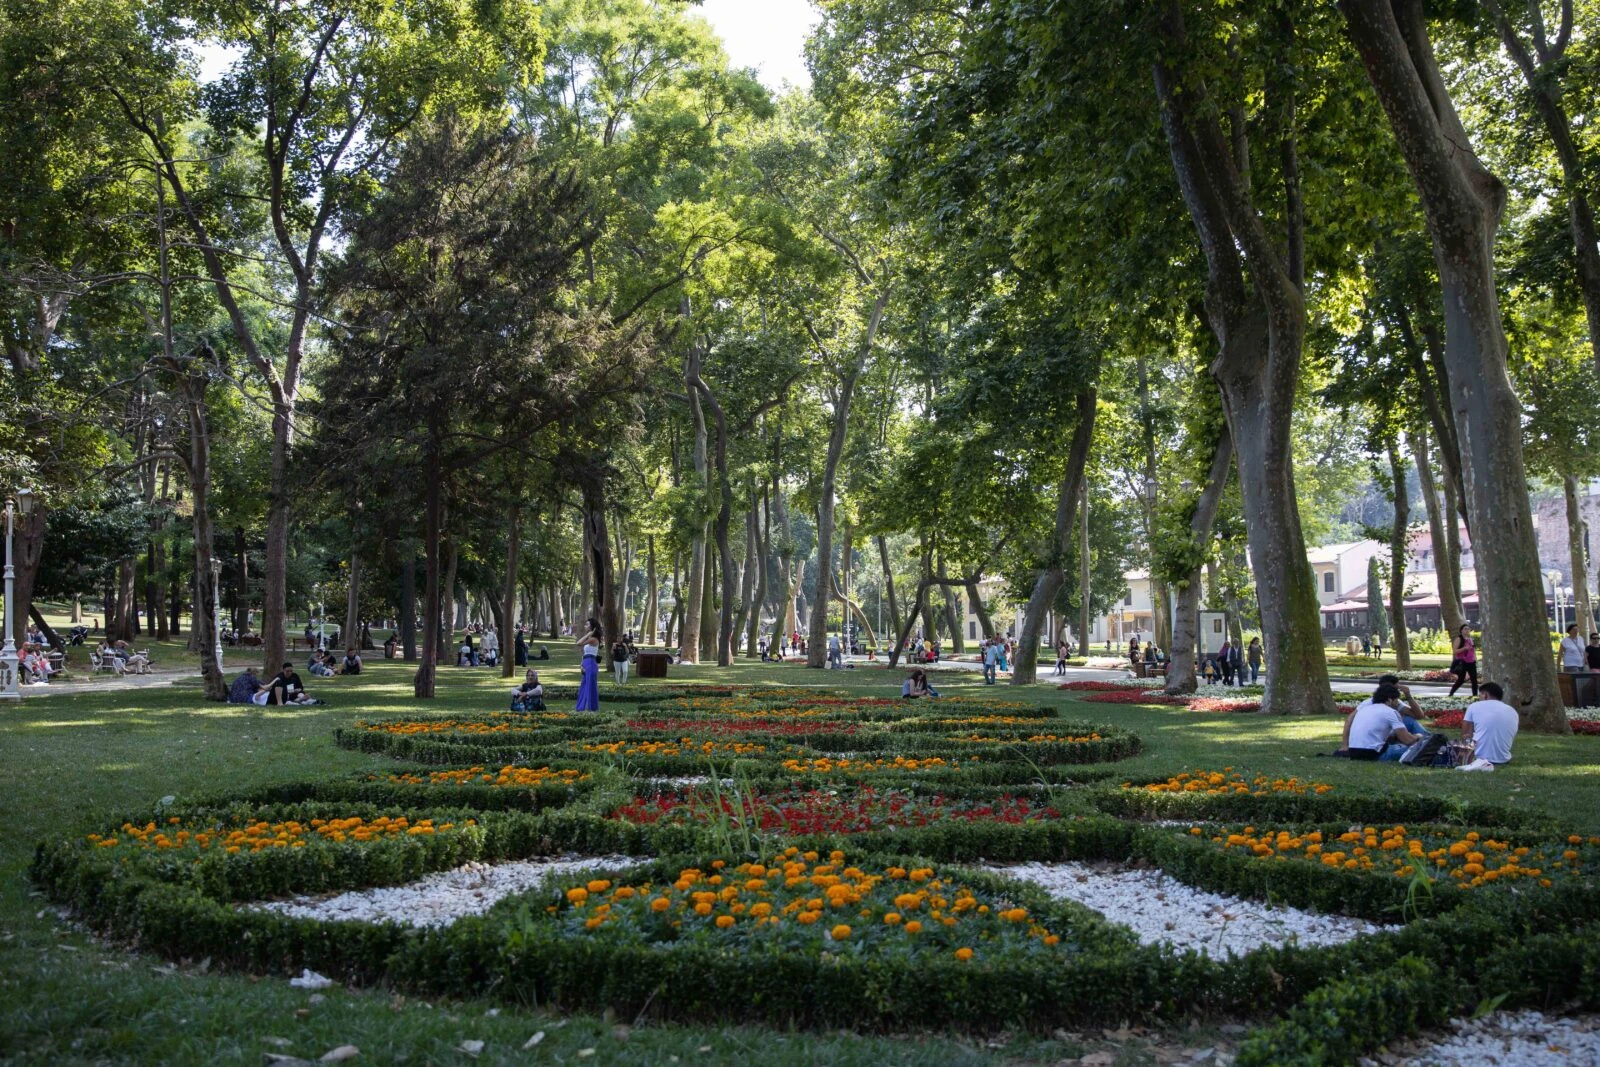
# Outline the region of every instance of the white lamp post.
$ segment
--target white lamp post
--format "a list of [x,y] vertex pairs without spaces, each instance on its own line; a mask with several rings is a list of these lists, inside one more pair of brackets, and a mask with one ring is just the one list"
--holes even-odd
[[1561,625],[1559,594],[1559,584],[1563,574],[1558,570],[1553,569],[1546,572],[1545,576],[1550,584],[1552,600],[1552,617],[1558,633],[1564,633],[1564,629]]
[[4,632],[3,642],[0,646],[0,700],[20,700],[18,654],[14,638],[15,593],[14,589],[15,573],[13,561],[14,515],[27,516],[33,510],[34,494],[27,487],[17,490],[14,504],[9,500],[5,503],[6,533],[4,579],[5,608],[3,620]]
[[213,556],[210,560],[210,567],[213,583],[214,647],[214,655],[219,675],[223,674],[222,616],[220,602],[220,580],[222,564],[219,558]]

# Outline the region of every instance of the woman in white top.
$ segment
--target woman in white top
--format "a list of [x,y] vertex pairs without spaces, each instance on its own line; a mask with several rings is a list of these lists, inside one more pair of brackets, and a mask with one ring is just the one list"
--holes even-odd
[[1576,622],[1568,626],[1566,633],[1560,644],[1561,669],[1565,673],[1582,673],[1586,666],[1586,648],[1579,634],[1579,627]]
[[599,710],[598,685],[598,661],[601,649],[602,627],[598,620],[590,618],[588,622],[588,630],[577,646],[581,657],[581,679],[576,708],[578,712]]

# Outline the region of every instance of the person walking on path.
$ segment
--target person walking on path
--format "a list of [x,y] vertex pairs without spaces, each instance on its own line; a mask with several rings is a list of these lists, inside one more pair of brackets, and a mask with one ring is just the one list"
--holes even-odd
[[603,631],[598,619],[589,618],[587,632],[577,645],[581,658],[581,680],[575,710],[579,712],[592,711],[597,713],[600,709],[598,691],[598,662],[602,645]]
[[1478,680],[1476,647],[1468,624],[1462,624],[1454,641],[1453,659],[1450,670],[1457,678],[1449,692],[1448,696],[1454,696],[1464,680],[1470,678],[1472,695],[1477,697],[1479,688]]
[[1233,648],[1229,637],[1224,642],[1218,654],[1218,664],[1221,675],[1222,684],[1226,686],[1233,686]]
[[1250,640],[1247,652],[1247,657],[1250,674],[1250,684],[1254,685],[1258,683],[1260,669],[1263,658],[1263,649],[1260,637],[1255,637]]
[[1000,654],[997,639],[991,639],[985,643],[982,654],[983,660],[983,672],[986,685],[995,685]]

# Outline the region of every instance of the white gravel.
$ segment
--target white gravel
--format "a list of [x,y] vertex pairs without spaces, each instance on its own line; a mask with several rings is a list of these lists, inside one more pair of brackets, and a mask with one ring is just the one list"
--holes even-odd
[[1600,1063],[1600,1017],[1590,1016],[1571,1018],[1548,1017],[1537,1011],[1501,1012],[1480,1019],[1452,1021],[1452,1035],[1402,1061],[1412,1067],[1567,1067]]
[[444,927],[465,916],[483,913],[504,897],[539,887],[547,878],[595,868],[619,869],[637,865],[641,860],[623,855],[506,862],[498,864],[470,863],[451,871],[437,872],[409,884],[345,892],[329,897],[297,897],[290,900],[254,903],[245,907],[280,913],[291,917],[330,921],[392,922],[421,927]]
[[1264,947],[1292,944],[1321,946],[1338,944],[1389,928],[1360,919],[1318,914],[1194,889],[1157,870],[1073,863],[1030,864],[990,868],[1002,874],[1039,885],[1054,897],[1073,900],[1103,914],[1111,922],[1127,927],[1146,945],[1163,944],[1216,956],[1239,956]]

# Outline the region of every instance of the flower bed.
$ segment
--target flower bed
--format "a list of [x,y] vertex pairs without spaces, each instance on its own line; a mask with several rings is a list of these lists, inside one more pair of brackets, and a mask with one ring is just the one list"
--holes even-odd
[[1373,872],[1407,879],[1422,875],[1453,880],[1457,886],[1470,889],[1497,882],[1534,881],[1547,888],[1558,878],[1587,879],[1600,870],[1600,839],[1571,835],[1557,844],[1516,845],[1472,830],[1454,836],[1431,830],[1412,833],[1402,825],[1379,830],[1371,826],[1335,834],[1322,831],[1260,830],[1247,826],[1235,832],[1208,835],[1197,825],[1188,831],[1193,836],[1205,836],[1225,851],[1238,851],[1259,860],[1287,860],[1349,871]]
[[738,952],[760,941],[776,942],[789,950],[814,953],[830,949],[924,957],[948,954],[961,962],[1033,955],[1069,955],[1074,949],[1028,910],[1000,894],[973,889],[930,867],[862,867],[847,865],[845,852],[834,851],[824,863],[818,853],[792,847],[770,861],[732,865],[718,858],[704,868],[685,867],[671,880],[614,883],[608,879],[593,879],[565,888],[545,910],[558,934],[570,938],[601,938],[615,945],[707,945]]
[[798,721],[784,721],[772,717],[746,716],[720,719],[657,718],[628,720],[622,725],[629,730],[659,733],[666,732],[688,732],[713,735],[733,735],[759,733],[780,736],[803,736],[821,734],[854,734],[860,727],[860,723],[817,719]]
[[1195,697],[1188,700],[1188,708],[1192,711],[1214,713],[1237,713],[1260,712],[1263,702],[1256,700],[1235,698]]
[[979,763],[979,757],[973,756],[965,760],[951,759],[936,756],[919,759],[898,756],[891,758],[865,759],[821,757],[784,759],[780,765],[783,771],[795,774],[816,775],[837,774],[847,776],[893,772],[913,773],[935,771],[960,771],[969,763]]
[[406,773],[383,776],[369,776],[369,780],[424,786],[457,786],[480,785],[495,788],[533,788],[549,785],[569,786],[589,780],[591,776],[588,771],[576,769],[555,770],[547,766],[535,768],[507,765],[492,773],[482,766],[453,770],[432,771],[425,774]]
[[1160,689],[1164,684],[1164,680],[1157,678],[1129,678],[1127,679],[1077,680],[1061,683],[1056,686],[1057,690],[1080,692],[1108,692],[1128,690],[1143,690]]
[[775,793],[661,795],[656,797],[638,797],[612,811],[608,817],[642,825],[702,825],[726,820],[764,832],[798,836],[861,833],[924,827],[945,821],[990,822],[1013,825],[1060,818],[1062,813],[1048,804],[1029,798],[1004,795],[991,800],[948,798],[939,794],[917,795],[904,790],[863,788],[852,792],[810,789],[792,789]]
[[1117,704],[1170,705],[1186,704],[1189,698],[1185,696],[1167,694],[1160,691],[1147,690],[1125,690],[1092,692],[1081,699],[1089,702]]
[[1201,770],[1182,772],[1163,781],[1138,786],[1125,782],[1121,788],[1143,790],[1153,793],[1199,793],[1262,796],[1273,794],[1298,794],[1313,793],[1320,796],[1333,791],[1335,787],[1329,784],[1305,782],[1296,777],[1270,779],[1262,774],[1248,780],[1230,767],[1225,767],[1221,772]]

